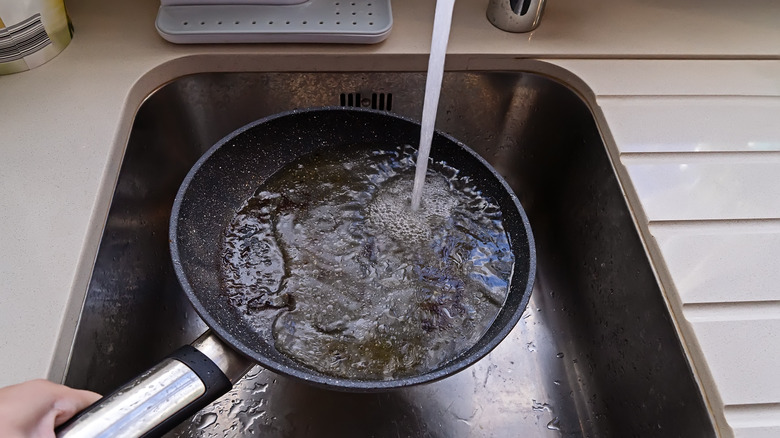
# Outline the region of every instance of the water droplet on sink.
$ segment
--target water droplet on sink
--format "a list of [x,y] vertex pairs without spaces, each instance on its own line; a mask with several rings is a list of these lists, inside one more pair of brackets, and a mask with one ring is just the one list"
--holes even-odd
[[547,411],[552,412],[552,410],[551,406],[547,403],[542,403],[535,401],[537,400],[532,400],[532,410],[539,412],[543,411]]
[[199,430],[200,429],[204,429],[216,423],[217,419],[217,415],[214,413],[204,413],[200,418],[198,425]]
[[253,387],[252,389],[252,393],[253,395],[257,395],[263,393],[267,391],[269,385],[266,383],[255,382]]
[[256,378],[259,375],[262,370],[261,368],[256,366],[256,367],[252,368],[243,378],[244,381],[252,380]]
[[556,386],[560,386],[561,383],[560,380],[554,380],[553,382]]
[[558,358],[562,358],[564,357],[564,353],[563,352],[559,352],[556,356]]
[[547,425],[547,429],[552,430],[560,430],[559,420],[558,417],[554,417]]

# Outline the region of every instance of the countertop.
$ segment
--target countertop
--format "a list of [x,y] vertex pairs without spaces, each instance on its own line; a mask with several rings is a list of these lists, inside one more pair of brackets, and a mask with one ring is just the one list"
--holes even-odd
[[[461,0],[456,4],[446,69],[521,69],[530,58],[563,68],[588,89],[582,92],[594,108],[670,307],[723,436],[780,436],[780,384],[775,374],[780,362],[780,269],[780,123],[780,4],[769,0],[754,0],[737,5],[727,1],[615,0],[550,0],[541,27],[529,34],[509,34],[493,28],[484,17],[487,0]],[[75,27],[74,41],[57,58],[31,71],[0,77],[0,350],[1,386],[40,376],[60,381],[134,114],[146,95],[172,79],[190,73],[212,71],[425,70],[434,2],[394,0],[394,30],[384,43],[366,46],[328,45],[172,45],[158,36],[153,25],[158,2],[152,0],[103,2],[92,0],[71,0],[66,3]]]

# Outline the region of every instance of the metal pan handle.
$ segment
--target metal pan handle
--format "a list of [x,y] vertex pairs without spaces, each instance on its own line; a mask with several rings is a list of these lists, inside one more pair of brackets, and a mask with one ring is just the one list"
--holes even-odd
[[109,395],[102,398],[56,429],[56,436],[62,438],[103,437],[156,437],[162,435],[228,391],[254,364],[227,346],[209,330],[190,345],[181,348],[159,363]]

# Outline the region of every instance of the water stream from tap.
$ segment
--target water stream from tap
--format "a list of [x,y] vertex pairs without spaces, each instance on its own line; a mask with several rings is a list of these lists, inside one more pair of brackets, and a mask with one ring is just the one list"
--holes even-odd
[[416,168],[411,200],[411,207],[413,211],[418,210],[421,202],[436,117],[444,69],[444,63],[449,36],[454,5],[455,0],[437,0],[436,4],[431,46],[426,82],[418,157],[416,163]]

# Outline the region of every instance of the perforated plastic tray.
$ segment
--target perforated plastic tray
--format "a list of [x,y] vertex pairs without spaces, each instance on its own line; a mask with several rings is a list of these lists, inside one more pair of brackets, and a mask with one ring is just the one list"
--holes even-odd
[[171,42],[180,44],[207,43],[357,43],[367,44],[377,43],[387,38],[392,27],[392,15],[390,0],[309,0],[300,4],[276,5],[261,4],[206,5],[162,5],[158,11],[156,26],[161,36]]

